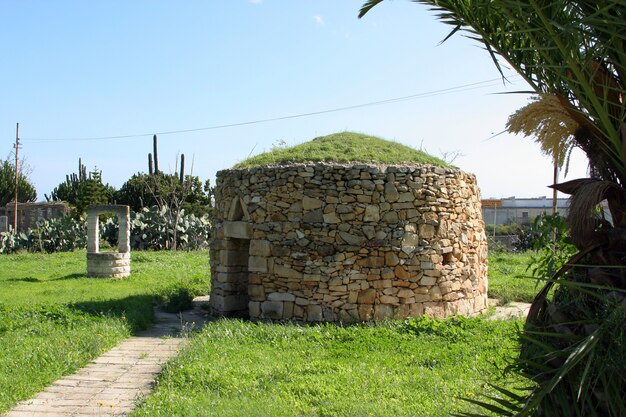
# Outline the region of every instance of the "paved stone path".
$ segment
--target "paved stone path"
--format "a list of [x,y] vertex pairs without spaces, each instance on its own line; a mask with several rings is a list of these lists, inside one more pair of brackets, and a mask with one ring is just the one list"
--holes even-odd
[[489,299],[489,304],[496,306],[496,311],[493,315],[488,317],[489,320],[506,320],[514,318],[525,318],[528,314],[531,305],[530,303],[516,302],[511,302],[503,306],[500,306],[498,300],[494,299]]
[[131,411],[143,397],[147,396],[152,390],[154,380],[165,362],[177,354],[187,340],[184,336],[191,330],[204,324],[205,316],[200,308],[203,301],[201,297],[195,300],[196,309],[181,315],[156,311],[156,323],[154,327],[127,340],[104,354],[76,373],[57,380],[34,398],[20,403],[7,413],[4,417],[57,417],[122,416]]

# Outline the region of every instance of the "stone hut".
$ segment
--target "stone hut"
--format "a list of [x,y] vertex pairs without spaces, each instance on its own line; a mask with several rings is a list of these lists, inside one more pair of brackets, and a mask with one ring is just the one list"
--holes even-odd
[[[313,322],[324,321],[354,322],[420,316],[445,317],[457,314],[472,316],[487,308],[487,245],[481,213],[479,190],[474,176],[449,166],[409,162],[397,164],[322,162],[301,162],[225,170],[217,173],[214,218],[214,240],[211,247],[211,308],[216,314],[244,316],[254,319],[284,319]],[[396,147],[400,145],[361,135],[352,134],[369,146],[371,140],[386,142],[382,146]],[[313,140],[328,145],[339,135],[333,135]]]

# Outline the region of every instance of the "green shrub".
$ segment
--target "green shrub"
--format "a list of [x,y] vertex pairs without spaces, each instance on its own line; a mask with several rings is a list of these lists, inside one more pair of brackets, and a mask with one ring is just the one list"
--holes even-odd
[[[210,222],[207,216],[197,217],[192,214],[187,216],[182,210],[175,227],[174,225],[175,217],[167,208],[160,209],[154,207],[149,209],[145,207],[141,213],[131,212],[131,223],[130,242],[132,250],[160,250],[172,248],[172,242],[174,238],[174,226],[176,229],[176,248],[182,250],[195,250],[207,248],[210,235]],[[22,250],[32,252],[65,252],[85,248],[87,238],[85,218],[74,219],[68,215],[58,219],[42,220],[37,223],[37,227],[21,233],[16,233],[12,230],[0,233],[0,254],[13,253]],[[118,234],[119,227],[117,217],[101,222],[100,233],[102,239],[113,248],[117,246]]]
[[529,240],[531,247],[538,255],[532,257],[531,262],[528,268],[536,278],[551,278],[554,273],[576,252],[576,248],[571,241],[565,219],[557,213],[553,215],[542,214],[541,216],[536,217],[530,230],[531,236]]
[[[155,206],[151,208],[145,208],[139,213],[132,212],[130,221],[131,225],[130,238],[131,250],[162,250],[171,248],[174,235],[174,228],[175,216],[166,208],[159,209]],[[187,215],[182,210],[176,226],[176,248],[182,250],[196,250],[206,248],[210,237],[210,222],[207,216],[197,217],[193,214]],[[102,232],[102,238],[112,246],[116,246],[119,227],[117,218],[107,219],[101,228]]]
[[83,219],[76,220],[68,216],[57,219],[40,220],[35,229],[28,229],[26,232],[16,233],[10,228],[7,232],[0,233],[0,253],[12,253],[22,250],[33,252],[46,252],[46,253],[71,251],[78,249],[84,248],[86,244],[86,227]]
[[193,296],[189,288],[183,287],[170,286],[158,294],[156,298],[164,311],[171,313],[177,313],[183,311],[193,309],[192,299],[193,301]]

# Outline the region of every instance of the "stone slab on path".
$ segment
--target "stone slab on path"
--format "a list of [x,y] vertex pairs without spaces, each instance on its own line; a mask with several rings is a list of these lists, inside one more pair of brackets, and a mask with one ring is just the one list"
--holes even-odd
[[72,375],[64,377],[56,381],[32,399],[20,402],[4,416],[7,417],[61,417],[124,416],[136,407],[139,401],[152,391],[155,378],[161,370],[164,363],[177,354],[188,339],[184,338],[192,329],[201,327],[205,323],[206,313],[199,307],[207,301],[200,297],[194,300],[195,309],[181,315],[155,311],[156,322],[153,327],[124,341]]
[[526,318],[530,309],[531,304],[522,302],[510,302],[504,305],[499,305],[498,299],[489,299],[489,305],[495,306],[496,310],[494,314],[488,317],[489,320],[506,320],[520,318]]

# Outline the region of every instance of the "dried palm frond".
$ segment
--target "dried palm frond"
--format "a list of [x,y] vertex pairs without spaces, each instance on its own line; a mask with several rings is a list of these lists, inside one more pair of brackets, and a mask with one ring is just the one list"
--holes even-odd
[[565,165],[565,174],[567,174],[570,153],[575,145],[574,134],[580,126],[563,106],[560,99],[556,95],[541,94],[532,97],[530,103],[519,109],[509,117],[506,127],[508,132],[518,134],[522,133],[526,136],[535,136],[535,141],[540,144],[542,152],[552,158],[556,166],[560,169]]

